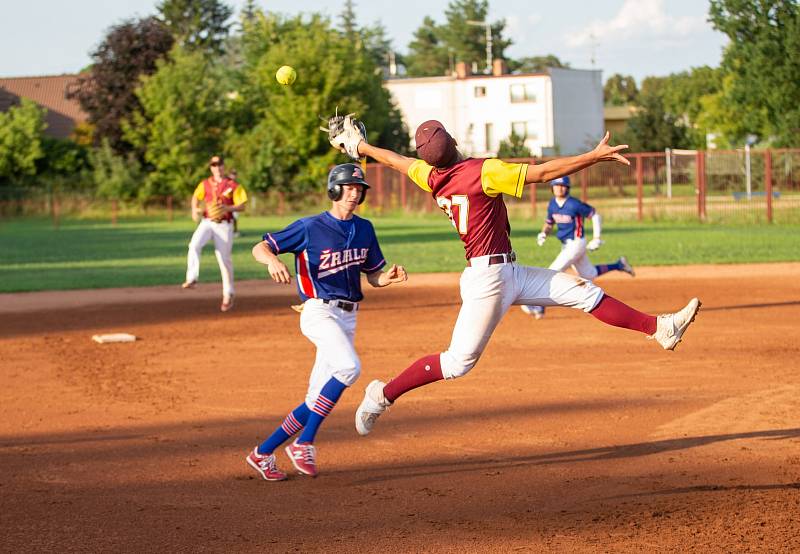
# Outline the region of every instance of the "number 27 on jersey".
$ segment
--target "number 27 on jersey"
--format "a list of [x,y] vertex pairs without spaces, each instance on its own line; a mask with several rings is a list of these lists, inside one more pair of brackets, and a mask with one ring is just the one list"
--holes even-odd
[[443,196],[436,198],[437,205],[442,209],[461,236],[467,233],[468,226],[469,200],[466,195],[452,195],[451,199]]

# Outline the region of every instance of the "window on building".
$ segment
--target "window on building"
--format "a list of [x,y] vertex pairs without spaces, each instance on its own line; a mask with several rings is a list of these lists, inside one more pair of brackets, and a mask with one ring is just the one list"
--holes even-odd
[[484,86],[477,86],[475,87],[474,88],[474,97],[485,97],[486,95],[486,87]]
[[493,133],[493,123],[485,123],[485,151],[491,151],[494,140]]
[[513,134],[523,138],[524,139],[537,140],[538,136],[535,131],[536,127],[534,121],[518,121],[511,124]]
[[536,102],[536,97],[533,84],[512,84],[510,87],[510,99],[512,103],[525,102]]

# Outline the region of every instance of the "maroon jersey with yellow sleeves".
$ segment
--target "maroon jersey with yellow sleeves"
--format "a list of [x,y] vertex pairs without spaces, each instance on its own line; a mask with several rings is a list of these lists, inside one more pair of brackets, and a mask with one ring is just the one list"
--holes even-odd
[[464,244],[467,259],[487,255],[511,252],[510,226],[506,207],[501,193],[521,197],[528,164],[510,163],[495,159],[481,159],[469,158],[443,169],[435,169],[421,160],[414,161],[407,172],[409,176],[421,189],[431,192],[437,204],[450,219]]

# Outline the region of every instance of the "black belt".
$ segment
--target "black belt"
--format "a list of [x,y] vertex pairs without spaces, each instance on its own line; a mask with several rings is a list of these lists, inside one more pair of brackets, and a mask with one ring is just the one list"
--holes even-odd
[[[516,261],[516,256],[514,252],[508,254],[497,254],[489,256],[488,260],[487,265],[493,265],[512,262]],[[471,266],[471,260],[467,260],[467,266]]]
[[329,304],[335,307],[338,307],[343,310],[349,312],[351,312],[358,309],[358,303],[343,300],[331,299],[322,299],[323,304]]

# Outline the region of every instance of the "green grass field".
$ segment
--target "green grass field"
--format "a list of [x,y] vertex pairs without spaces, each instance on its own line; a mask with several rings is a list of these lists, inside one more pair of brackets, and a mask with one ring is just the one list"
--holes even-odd
[[[7,219],[0,224],[0,292],[74,289],[179,284],[184,278],[186,250],[194,225],[188,218],[170,223],[160,219],[124,219],[115,227],[107,221],[65,220],[55,229],[49,219]],[[634,265],[674,265],[708,263],[740,263],[800,261],[800,225],[719,225],[692,223],[616,223],[606,225],[603,234],[606,244],[590,257],[596,264],[612,261],[624,253]],[[404,264],[411,273],[460,271],[464,267],[463,248],[450,224],[440,213],[427,216],[373,218],[387,261]],[[265,269],[253,260],[250,251],[263,232],[278,230],[297,217],[260,217],[244,216],[240,225],[244,236],[235,240],[234,261],[237,280],[266,277]],[[521,263],[546,267],[558,252],[559,244],[553,237],[540,249],[534,242],[540,225],[529,220],[512,220],[512,240]],[[218,282],[220,278],[211,242],[204,251],[200,281]],[[292,266],[290,257],[285,257],[286,264]]]

